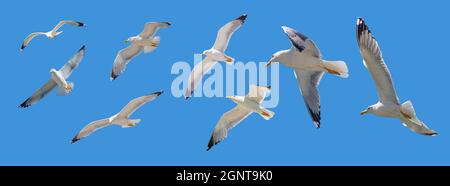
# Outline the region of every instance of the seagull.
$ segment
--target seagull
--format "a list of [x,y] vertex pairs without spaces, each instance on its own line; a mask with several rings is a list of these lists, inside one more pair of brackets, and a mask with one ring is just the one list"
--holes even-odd
[[363,63],[370,73],[375,82],[379,98],[379,102],[369,107],[359,114],[364,115],[370,113],[379,116],[393,118],[399,118],[403,125],[415,132],[419,134],[431,136],[436,136],[438,133],[431,129],[417,117],[413,105],[411,101],[407,101],[401,105],[396,93],[390,72],[384,61],[380,47],[365,22],[362,18],[357,18],[357,39],[361,54],[363,58]]
[[116,57],[114,62],[113,67],[110,78],[111,82],[114,80],[125,71],[126,66],[134,57],[138,55],[143,51],[147,53],[151,52],[157,48],[160,42],[160,37],[155,35],[157,31],[161,28],[165,28],[169,27],[172,23],[168,22],[149,22],[145,24],[144,29],[138,36],[133,36],[124,41],[127,43],[132,43],[128,47],[119,51]]
[[212,48],[204,51],[202,53],[203,56],[206,56],[202,61],[195,66],[189,77],[188,82],[188,86],[186,90],[185,95],[186,100],[190,98],[194,90],[198,85],[199,81],[202,79],[203,75],[210,71],[211,68],[219,61],[224,61],[229,64],[233,64],[234,58],[230,57],[224,53],[228,46],[231,37],[236,30],[245,22],[248,15],[244,14],[230,22],[221,27],[217,34],[215,42]]
[[136,98],[131,101],[118,113],[109,118],[104,119],[92,122],[84,127],[71,141],[72,144],[88,136],[95,131],[108,126],[113,125],[117,125],[123,128],[127,128],[136,126],[142,119],[129,119],[130,116],[138,109],[145,104],[154,100],[161,95],[164,91],[158,91],[160,92],[155,92],[148,95]]
[[28,35],[24,41],[21,46],[20,51],[22,51],[28,46],[32,39],[36,37],[36,36],[43,35],[50,39],[53,39],[62,33],[64,31],[58,31],[63,25],[68,24],[75,26],[82,27],[86,26],[84,23],[76,21],[68,20],[62,20],[64,21],[60,21],[51,31],[47,32],[35,32]]
[[320,110],[320,96],[317,88],[325,72],[336,75],[343,78],[348,78],[348,70],[344,61],[331,61],[323,60],[319,50],[313,41],[306,36],[289,27],[283,26],[282,28],[287,35],[292,44],[291,48],[287,50],[283,50],[275,53],[266,65],[266,67],[270,66],[273,62],[278,62],[294,69],[294,74],[300,87],[304,100],[314,124],[318,128],[320,128],[321,113]]
[[58,95],[64,96],[70,93],[73,89],[74,83],[67,81],[67,78],[69,78],[75,68],[77,68],[79,64],[83,58],[85,54],[85,46],[82,46],[76,54],[59,70],[51,69],[50,71],[51,77],[45,85],[32,94],[33,95],[23,102],[19,107],[24,108],[28,107],[38,102],[43,98],[51,91],[56,87],[58,87]]
[[231,110],[222,115],[222,116],[216,125],[209,142],[207,152],[215,145],[219,143],[227,137],[228,131],[237,125],[246,118],[253,112],[260,114],[265,120],[271,119],[275,114],[275,113],[262,107],[261,104],[271,88],[270,86],[257,86],[252,84],[248,95],[244,97],[245,96],[226,96],[238,105]]

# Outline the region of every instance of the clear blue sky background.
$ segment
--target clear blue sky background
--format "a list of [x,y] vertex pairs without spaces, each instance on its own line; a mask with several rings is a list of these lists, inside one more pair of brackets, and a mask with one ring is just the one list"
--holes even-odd
[[[100,2],[83,0],[67,2],[45,1],[7,1],[1,3],[2,66],[1,81],[0,165],[450,165],[450,160],[450,126],[447,120],[449,62],[441,55],[448,53],[448,2],[444,1],[259,1],[120,1]],[[320,48],[325,58],[345,60],[351,72],[348,80],[328,75],[323,78],[320,88],[322,104],[322,129],[315,129],[308,115],[291,69],[280,65],[280,104],[274,110],[277,114],[271,121],[264,121],[260,116],[252,115],[231,132],[228,138],[209,152],[205,150],[212,130],[222,113],[234,107],[234,103],[223,98],[195,98],[189,101],[171,96],[170,87],[175,76],[170,73],[171,65],[178,61],[193,62],[193,55],[211,47],[219,27],[243,13],[249,14],[246,24],[233,36],[227,53],[240,61],[265,61],[276,51],[289,48],[290,44],[280,27],[287,24],[312,38]],[[362,63],[355,37],[355,21],[360,16],[365,18],[380,43],[387,63],[393,75],[401,102],[411,99],[420,118],[441,134],[437,137],[427,137],[415,134],[401,125],[398,120],[371,116],[361,117],[358,112],[377,101],[375,87]],[[158,33],[162,39],[160,47],[153,53],[135,58],[125,73],[114,82],[109,82],[109,75],[117,51],[125,47],[123,40],[140,32],[146,21],[171,21],[173,26]],[[73,93],[66,97],[59,97],[52,93],[39,103],[27,109],[21,109],[17,106],[48,80],[50,68],[59,68],[84,44],[88,45],[85,58],[70,79],[76,83]],[[85,124],[114,114],[133,98],[162,89],[166,91],[164,95],[135,113],[134,118],[143,118],[137,127],[126,129],[115,127],[106,128],[73,145],[69,144],[70,140]],[[61,19],[71,19],[85,22],[89,26],[85,29],[66,26],[61,37],[54,40],[36,38],[23,54],[19,53],[20,44],[30,32],[50,30]]]

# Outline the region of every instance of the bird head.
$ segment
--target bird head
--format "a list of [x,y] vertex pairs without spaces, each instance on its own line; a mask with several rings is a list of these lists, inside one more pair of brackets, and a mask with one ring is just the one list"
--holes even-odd
[[371,106],[361,112],[360,113],[361,116],[369,113],[373,113],[374,111],[374,107]]

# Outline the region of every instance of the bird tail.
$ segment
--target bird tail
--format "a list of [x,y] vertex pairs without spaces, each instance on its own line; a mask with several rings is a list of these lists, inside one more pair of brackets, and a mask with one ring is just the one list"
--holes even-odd
[[160,37],[158,36],[157,36],[153,38],[150,46],[145,46],[144,49],[144,53],[148,53],[151,52],[156,49],[159,45],[160,41]]
[[65,87],[59,87],[58,90],[58,95],[61,96],[65,96],[69,94],[73,89],[74,87],[74,83],[72,82],[67,82],[67,86]]
[[327,72],[338,76],[343,78],[347,78],[349,75],[348,73],[348,69],[346,63],[343,61],[324,61],[324,67]]
[[401,108],[401,112],[403,115],[407,115],[404,117],[408,117],[406,118],[412,119],[416,118],[416,114],[412,103],[411,101],[406,101],[406,102],[402,104]]
[[275,114],[275,113],[271,111],[266,109],[261,109],[263,110],[258,113],[266,120],[270,120]]

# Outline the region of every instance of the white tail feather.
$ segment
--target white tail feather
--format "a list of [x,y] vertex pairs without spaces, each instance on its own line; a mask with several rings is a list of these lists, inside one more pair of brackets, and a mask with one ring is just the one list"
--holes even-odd
[[402,112],[407,115],[411,117],[412,118],[416,118],[416,114],[412,103],[411,101],[406,101],[406,102],[402,104],[401,109]]
[[153,46],[145,46],[144,49],[144,53],[148,53],[151,52],[157,48],[160,42],[160,38],[161,37],[157,36],[155,37],[154,37],[152,41],[152,45],[155,45]]
[[346,63],[343,61],[324,61],[324,64],[325,68],[329,73],[334,74],[338,76],[343,78],[347,78],[349,76],[348,71],[348,69]]
[[74,87],[74,83],[72,82],[67,82],[67,85],[69,86],[65,87],[58,87],[58,92],[56,93],[60,96],[65,96],[69,94],[73,89]]
[[265,120],[269,120],[274,117],[275,113],[269,110],[265,109],[264,109],[259,113]]

